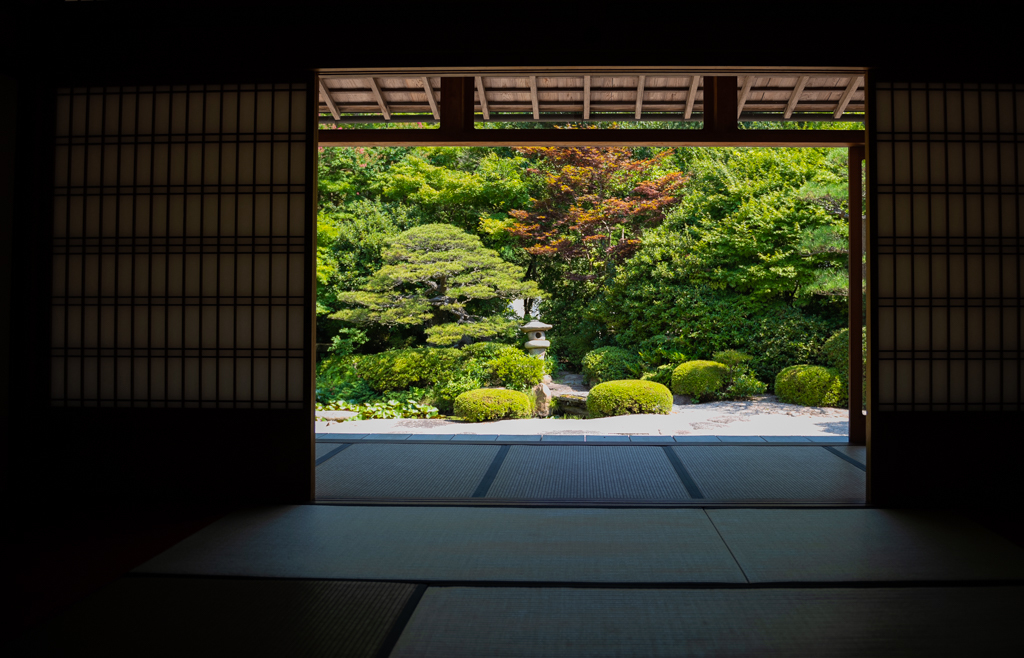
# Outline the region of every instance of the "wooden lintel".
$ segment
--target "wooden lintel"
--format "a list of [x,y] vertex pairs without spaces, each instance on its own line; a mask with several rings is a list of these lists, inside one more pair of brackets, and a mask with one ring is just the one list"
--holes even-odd
[[436,100],[434,97],[433,91],[428,77],[425,76],[421,78],[424,86],[424,91],[432,113],[435,120],[439,120],[440,118],[439,111]]
[[863,76],[853,76],[850,80],[834,112],[834,118],[840,118],[845,111],[858,87],[863,84]]
[[485,89],[482,76],[476,76],[475,78],[476,86],[481,108],[481,112],[485,121],[490,121],[488,102],[485,93]]
[[333,118],[336,120],[340,119],[340,114],[334,100],[331,98],[329,89],[321,78],[318,82],[320,93],[324,99]]
[[382,94],[376,79],[371,77],[372,78],[368,78],[373,93],[380,107],[382,115],[386,121],[390,121],[391,115],[385,100]]
[[750,94],[750,90],[752,86],[755,76],[750,75],[745,76],[743,86],[739,93],[737,100],[736,118],[738,119]]
[[591,76],[585,74],[584,79],[584,92],[583,101],[584,105],[583,114],[583,120],[590,120],[591,84]]
[[790,119],[794,111],[806,85],[809,79],[809,76],[801,76],[794,87],[786,107],[784,114],[784,119]]
[[507,129],[450,131],[411,129],[341,129],[343,130],[319,130],[319,146],[623,146],[760,146],[783,147],[847,147],[864,145],[866,132],[860,130],[730,130],[624,129],[582,130],[532,129]]
[[529,76],[531,100],[532,102],[533,116],[534,120],[539,120],[539,106],[536,76]]
[[689,90],[687,93],[685,112],[684,116],[687,120],[691,118],[696,98],[700,83],[701,76],[695,74],[691,79]]
[[636,100],[635,117],[636,120],[640,120],[641,116],[645,83],[646,76],[643,75],[638,76],[637,96]]

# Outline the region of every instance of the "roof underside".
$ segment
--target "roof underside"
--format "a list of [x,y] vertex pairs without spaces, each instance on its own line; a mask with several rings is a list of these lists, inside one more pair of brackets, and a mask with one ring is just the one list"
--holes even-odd
[[[539,121],[701,121],[704,109],[704,75],[607,75],[566,74],[560,75],[475,75],[474,110],[477,121],[505,122]],[[864,78],[862,74],[831,75],[810,73],[805,75],[749,75],[737,77],[737,118],[741,121],[784,121],[789,120],[862,121],[864,109]],[[320,111],[323,121],[342,123],[433,121],[439,120],[441,76],[390,75],[368,76],[321,74],[320,79]]]

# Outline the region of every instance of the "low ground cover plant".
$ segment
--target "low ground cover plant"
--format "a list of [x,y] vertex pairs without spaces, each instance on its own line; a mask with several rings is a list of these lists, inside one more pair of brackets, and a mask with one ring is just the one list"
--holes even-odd
[[591,417],[601,417],[637,414],[667,414],[671,412],[673,399],[671,391],[663,385],[654,381],[635,380],[616,380],[604,382],[591,389],[587,398],[587,410]]
[[456,398],[454,404],[454,414],[470,422],[478,422],[494,420],[528,418],[533,415],[533,405],[529,396],[522,392],[505,389],[479,389],[463,393]]

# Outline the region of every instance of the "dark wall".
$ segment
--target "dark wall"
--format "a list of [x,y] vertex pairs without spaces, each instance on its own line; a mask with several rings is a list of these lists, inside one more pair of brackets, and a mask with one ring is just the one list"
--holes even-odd
[[[465,4],[428,5],[321,3],[283,3],[271,9],[252,3],[170,2],[129,3],[112,0],[88,3],[19,3],[9,29],[21,39],[5,42],[3,60],[3,140],[9,140],[13,113],[17,112],[16,172],[3,178],[18,194],[0,205],[1,229],[13,231],[15,285],[3,307],[17,309],[4,348],[10,350],[10,429],[4,432],[11,476],[9,495],[23,501],[54,502],[69,496],[100,499],[175,500],[211,496],[249,500],[297,501],[308,495],[309,473],[291,477],[272,468],[282,457],[279,437],[310,421],[293,412],[96,410],[55,412],[48,407],[45,386],[48,249],[46,216],[49,152],[48,95],[57,84],[129,84],[272,77],[275,72],[337,67],[582,66],[867,66],[873,75],[895,80],[1007,81],[1020,78],[1016,45],[1003,26],[966,16],[898,22],[864,15],[855,8],[806,10],[811,21],[793,21],[794,11],[773,8],[693,10],[689,4],[619,6],[613,11],[544,9],[507,5],[491,13]],[[873,425],[873,442],[880,447],[889,436],[915,431],[939,451],[872,450],[879,505],[918,501],[940,477],[920,467],[942,464],[940,453],[962,449],[964,433],[977,425],[965,417],[896,414]],[[962,473],[959,494],[975,501],[995,493],[1021,503],[1024,498],[1008,484],[995,487],[982,469],[983,457],[974,456],[975,464]],[[1017,444],[1012,429],[1020,417],[986,415],[982,422],[997,431],[987,442],[998,449]],[[256,446],[255,456],[241,457],[245,445]]]

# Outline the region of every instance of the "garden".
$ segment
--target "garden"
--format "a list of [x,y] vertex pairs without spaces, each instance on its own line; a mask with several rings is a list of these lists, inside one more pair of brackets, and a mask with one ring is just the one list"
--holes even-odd
[[[670,412],[675,394],[695,403],[747,399],[772,393],[781,401],[822,408],[847,405],[847,150],[812,148],[381,147],[369,148],[331,147],[320,151],[317,262],[317,410],[351,411],[351,418],[451,418],[470,422],[569,412],[537,402],[545,383],[576,372],[591,386],[585,408],[590,417]],[[520,325],[538,318],[551,325],[549,349],[539,358],[526,352]]]

